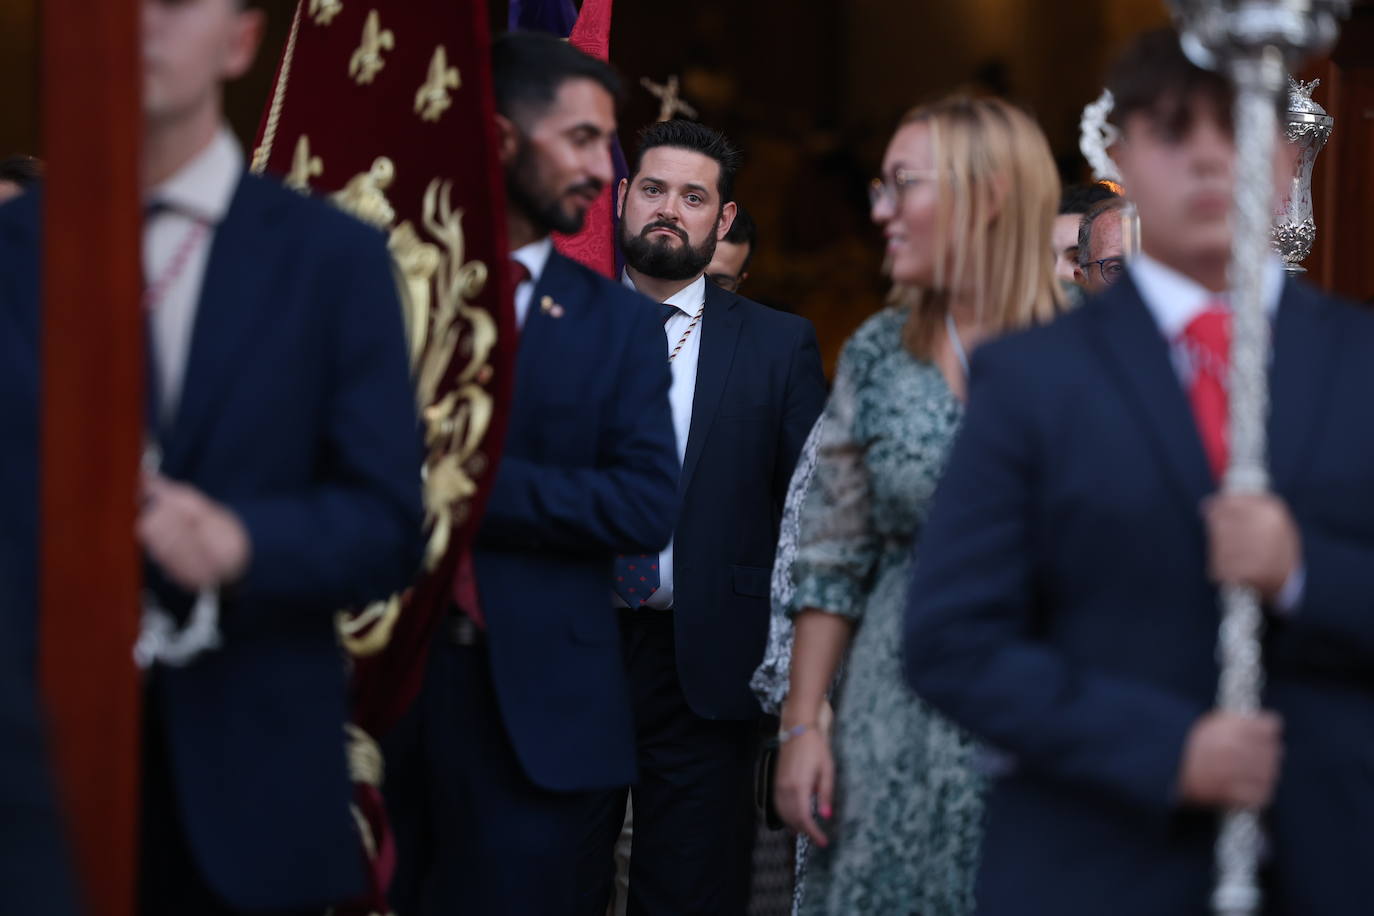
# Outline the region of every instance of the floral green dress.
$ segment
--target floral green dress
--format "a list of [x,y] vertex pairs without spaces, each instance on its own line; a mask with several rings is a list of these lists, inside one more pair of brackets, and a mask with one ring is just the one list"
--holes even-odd
[[963,916],[973,912],[973,885],[981,833],[982,780],[974,768],[975,745],[966,734],[928,707],[904,682],[900,647],[911,560],[963,411],[937,367],[914,358],[901,344],[907,310],[892,307],[870,318],[847,343],[818,435],[816,467],[800,506],[789,613],[811,607],[853,618],[857,626],[834,701],[836,713],[833,742],[838,774],[829,848],[813,847],[806,868],[801,914],[902,914],[906,916]]

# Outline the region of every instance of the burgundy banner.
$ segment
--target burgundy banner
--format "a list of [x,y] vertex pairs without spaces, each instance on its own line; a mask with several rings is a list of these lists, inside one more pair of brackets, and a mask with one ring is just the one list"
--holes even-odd
[[386,913],[382,894],[391,869],[391,845],[378,790],[381,776],[373,740],[396,721],[419,691],[429,641],[449,601],[457,557],[468,549],[499,457],[514,371],[515,333],[505,227],[504,181],[497,151],[489,61],[489,34],[486,0],[376,0],[366,5],[329,0],[299,0],[251,166],[276,175],[303,192],[327,197],[387,232],[405,294],[406,318],[426,443],[425,494],[428,538],[423,572],[411,590],[372,607],[340,613],[340,631],[354,662],[354,723],[349,745],[367,854],[374,867],[374,898],[356,909]]

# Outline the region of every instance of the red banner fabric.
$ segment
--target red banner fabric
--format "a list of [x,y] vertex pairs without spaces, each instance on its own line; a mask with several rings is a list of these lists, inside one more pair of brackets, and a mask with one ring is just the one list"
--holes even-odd
[[389,876],[392,848],[377,783],[374,739],[393,725],[419,691],[429,642],[449,605],[457,557],[468,548],[498,461],[514,373],[515,331],[505,225],[504,177],[498,157],[489,61],[489,30],[485,0],[375,0],[366,6],[329,0],[299,0],[251,167],[277,175],[304,193],[325,195],[388,233],[404,296],[426,446],[425,493],[428,541],[423,572],[409,592],[372,607],[340,614],[340,630],[354,662],[353,688],[354,731],[349,748],[359,786],[355,804],[366,825],[363,839],[374,870],[373,900],[358,903],[355,913],[386,912],[383,894]]
[[[587,213],[583,229],[574,235],[554,234],[555,246],[560,252],[609,277],[614,277],[616,264],[614,230],[615,187],[605,189]],[[613,0],[584,0],[577,21],[569,38],[571,43],[588,54],[603,60],[608,60],[612,8]]]

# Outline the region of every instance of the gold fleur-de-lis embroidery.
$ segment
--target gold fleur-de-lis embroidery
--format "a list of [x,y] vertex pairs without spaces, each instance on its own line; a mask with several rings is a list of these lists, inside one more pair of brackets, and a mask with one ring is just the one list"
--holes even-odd
[[328,26],[343,8],[342,0],[310,0],[309,13],[318,25]]
[[302,135],[298,140],[292,158],[292,166],[284,182],[286,186],[294,189],[303,193],[308,193],[310,179],[322,174],[323,166],[321,158],[311,154],[309,141],[307,135]]
[[449,90],[457,90],[461,85],[461,78],[458,68],[448,66],[446,51],[443,45],[438,45],[430,62],[426,81],[416,93],[414,109],[424,121],[438,121],[443,113],[452,105],[452,99]]
[[[403,305],[427,453],[421,477],[427,530],[423,569],[432,574],[448,555],[455,535],[468,520],[480,478],[492,464],[483,443],[495,414],[496,403],[487,388],[494,376],[491,361],[499,336],[494,316],[477,302],[490,277],[486,263],[467,259],[462,210],[451,206],[452,183],[434,177],[423,196],[421,230],[407,220],[391,230],[389,247],[403,273]],[[363,610],[339,613],[335,619],[345,647],[353,657],[363,658],[385,649],[407,597],[394,595]],[[368,172],[357,175],[332,200],[379,226],[387,227],[397,218],[384,193],[396,175],[393,163],[380,156]],[[564,315],[564,308],[546,296],[540,308],[555,319]]]
[[370,11],[365,22],[360,46],[354,51],[349,64],[349,74],[359,85],[372,83],[376,75],[385,65],[380,52],[393,50],[395,46],[395,37],[391,30],[381,28],[378,12],[374,9]]

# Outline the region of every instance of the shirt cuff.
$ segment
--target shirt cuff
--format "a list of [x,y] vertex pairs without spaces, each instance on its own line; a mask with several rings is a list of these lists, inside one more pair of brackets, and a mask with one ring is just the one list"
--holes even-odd
[[1305,564],[1298,567],[1287,579],[1274,600],[1274,610],[1280,617],[1290,617],[1297,614],[1303,598],[1305,589],[1306,571]]

